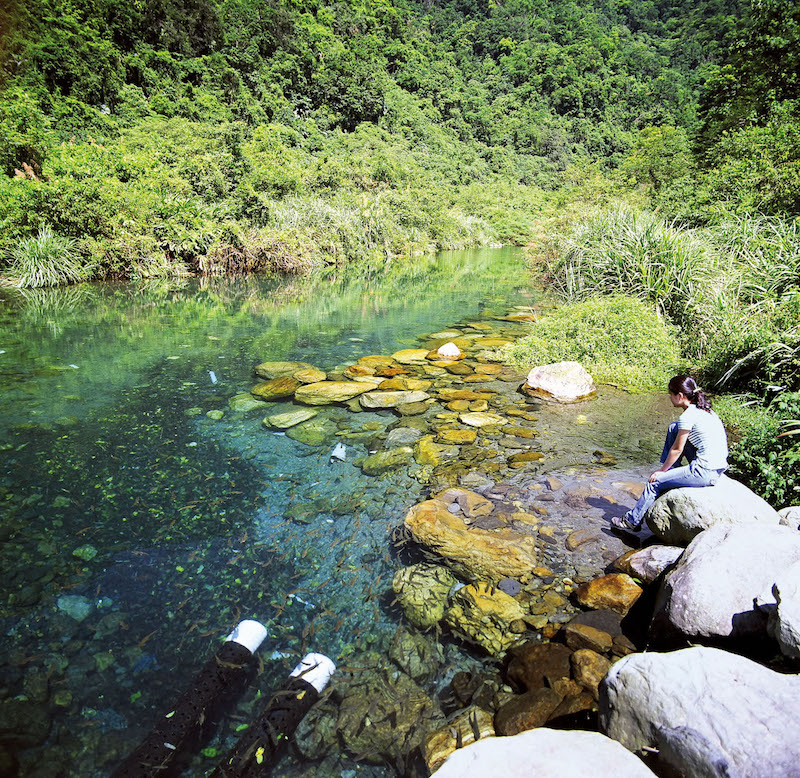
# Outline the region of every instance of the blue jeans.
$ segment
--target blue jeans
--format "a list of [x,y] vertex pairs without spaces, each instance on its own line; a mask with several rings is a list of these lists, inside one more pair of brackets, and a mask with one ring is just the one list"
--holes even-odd
[[[669,471],[662,474],[657,481],[647,483],[643,492],[636,504],[626,515],[627,520],[637,526],[641,526],[645,514],[655,501],[658,496],[669,490],[682,487],[701,487],[715,485],[726,468],[715,470],[710,470],[703,467],[696,462],[696,448],[687,440],[682,454]],[[660,462],[665,462],[679,431],[677,422],[673,422],[668,429]],[[681,461],[685,456],[688,466],[680,466]]]

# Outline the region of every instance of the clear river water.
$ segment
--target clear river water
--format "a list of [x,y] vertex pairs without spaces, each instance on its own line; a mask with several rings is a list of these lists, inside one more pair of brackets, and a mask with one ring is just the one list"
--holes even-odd
[[[279,685],[306,650],[321,651],[345,668],[386,652],[403,615],[392,603],[391,580],[400,563],[389,537],[408,509],[427,492],[406,466],[379,477],[365,475],[355,463],[396,418],[390,410],[353,414],[342,408],[327,409],[332,436],[316,447],[264,426],[265,410],[234,411],[228,401],[254,386],[253,366],[266,361],[299,360],[334,373],[363,356],[419,347],[432,333],[488,321],[535,307],[540,301],[518,249],[444,253],[355,278],[334,271],[307,278],[198,279],[127,284],[92,284],[0,296],[0,505],[0,594],[4,606],[0,618],[0,759],[19,760],[20,776],[108,776],[176,697],[239,619],[254,618],[267,625],[268,637],[260,652],[259,674],[244,697],[211,728],[180,774],[201,776],[214,767],[265,695]],[[595,426],[575,426],[575,411],[551,411],[550,459],[564,467],[601,445],[632,466],[653,457],[656,443],[648,433],[655,401],[644,397],[632,413],[621,393],[611,393]],[[321,764],[293,753],[280,762],[273,775],[393,775],[391,766],[366,764],[343,752]],[[481,665],[481,655],[450,640],[443,658],[449,672]],[[330,460],[336,441],[347,443],[346,461]]]

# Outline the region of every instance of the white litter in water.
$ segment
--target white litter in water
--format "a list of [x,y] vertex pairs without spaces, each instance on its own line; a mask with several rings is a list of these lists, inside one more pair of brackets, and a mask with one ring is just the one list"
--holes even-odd
[[214,384],[214,385],[218,383],[218,380],[216,375],[214,371],[208,371],[209,376],[212,384]]
[[0,354],[3,354],[7,352],[4,350],[0,350]]
[[77,365],[73,364],[71,364],[67,365],[71,368],[75,369],[79,369]]
[[286,658],[289,658],[295,656],[293,653],[279,650],[275,650],[269,656],[270,659],[275,660]]
[[331,463],[334,459],[341,461],[346,461],[346,446],[340,442],[338,442],[333,449],[330,456]]

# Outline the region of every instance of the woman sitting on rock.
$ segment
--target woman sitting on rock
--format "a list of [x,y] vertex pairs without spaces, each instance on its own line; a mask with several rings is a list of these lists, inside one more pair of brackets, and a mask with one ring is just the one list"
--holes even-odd
[[[659,495],[671,489],[682,487],[700,487],[714,485],[727,468],[728,445],[725,429],[718,415],[712,410],[710,401],[698,386],[694,379],[685,374],[673,377],[667,386],[672,406],[684,409],[678,421],[670,424],[661,458],[662,467],[652,473],[637,504],[622,517],[614,517],[611,522],[616,529],[638,532],[641,528],[644,516]],[[678,466],[684,456],[687,460],[688,466]]]

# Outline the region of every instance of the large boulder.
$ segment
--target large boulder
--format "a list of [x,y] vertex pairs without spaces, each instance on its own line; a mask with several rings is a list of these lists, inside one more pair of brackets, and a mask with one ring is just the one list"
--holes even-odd
[[578,730],[564,731],[542,728],[537,728],[509,737],[483,739],[454,752],[439,770],[433,774],[433,778],[497,778],[501,775],[506,778],[569,778],[591,774],[593,778],[653,778],[653,774],[638,758],[614,741],[599,733]]
[[789,526],[793,529],[800,529],[800,506],[789,506],[791,507],[786,507],[778,511],[780,518],[780,523],[785,526]]
[[596,390],[592,377],[578,362],[570,361],[565,361],[542,366],[534,367],[529,373],[522,389],[524,394],[564,403],[574,403],[589,399],[595,396]]
[[785,527],[751,523],[737,526],[717,525],[701,533],[687,548],[672,571],[666,575],[658,596],[652,630],[656,636],[664,629],[673,628],[688,636],[723,637],[738,637],[763,632],[766,627],[766,615],[753,601],[769,592],[781,573],[800,560],[800,534]]
[[713,487],[689,487],[674,489],[662,494],[645,515],[645,521],[655,535],[669,545],[686,545],[698,534],[709,527],[719,524],[736,525],[757,523],[765,525],[778,525],[781,517],[769,504],[742,484],[723,475]]
[[768,631],[777,641],[783,654],[795,658],[800,658],[800,563],[796,563],[784,570],[777,576],[771,592],[776,602],[775,607],[770,609],[768,624]]
[[423,629],[427,629],[437,624],[443,617],[450,590],[457,581],[447,567],[421,562],[398,570],[393,577],[393,589],[406,618],[415,625]]
[[764,778],[800,776],[800,740],[796,735],[800,722],[800,677],[777,673],[740,656],[713,648],[695,647],[666,654],[640,653],[623,658],[612,667],[600,686],[600,723],[607,734],[632,751],[656,750],[664,774],[722,778]]
[[404,520],[405,527],[412,533],[415,540],[440,556],[458,575],[474,581],[487,580],[496,583],[505,578],[513,578],[524,582],[529,580],[536,565],[536,544],[534,538],[507,530],[496,532],[468,526],[462,518],[450,512],[441,500],[428,500],[411,507]]

